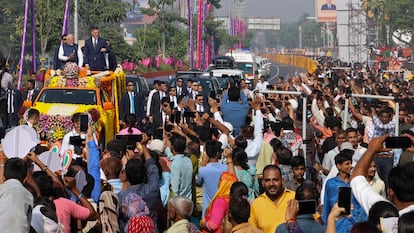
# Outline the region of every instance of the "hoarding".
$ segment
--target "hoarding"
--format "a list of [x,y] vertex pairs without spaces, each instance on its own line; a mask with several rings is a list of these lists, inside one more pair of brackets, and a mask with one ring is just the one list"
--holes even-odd
[[337,11],[336,0],[316,0],[317,22],[336,22],[337,18]]

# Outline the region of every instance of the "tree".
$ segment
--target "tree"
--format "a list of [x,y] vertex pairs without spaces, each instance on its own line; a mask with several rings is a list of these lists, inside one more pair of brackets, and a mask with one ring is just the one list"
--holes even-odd
[[21,37],[22,31],[16,27],[18,21],[22,22],[23,18],[22,13],[22,9],[24,9],[24,2],[20,1],[0,0],[0,5],[2,6],[2,10],[0,12],[0,29],[2,33],[0,35],[0,55],[6,57],[11,67],[15,67],[19,58],[20,54],[19,54],[21,43]]
[[78,0],[79,12],[79,16],[85,29],[89,36],[89,28],[92,26],[104,27],[107,26],[111,27],[117,25],[126,17],[126,13],[129,8],[127,4],[120,0]]
[[[380,16],[376,18],[379,22],[389,26],[390,28],[390,32],[392,33],[397,30],[399,30],[400,34],[404,34],[408,33],[414,36],[414,5],[412,0],[365,0],[364,4],[367,10],[371,15],[376,16]],[[411,47],[412,51],[412,57],[414,57],[414,40],[412,37],[410,41],[405,41],[400,37],[396,37],[397,39]]]
[[36,32],[38,39],[40,42],[41,57],[45,57],[46,51],[50,49],[50,45],[52,44],[56,46],[60,43],[60,37],[62,29],[63,21],[64,16],[65,2],[60,0],[36,0]]

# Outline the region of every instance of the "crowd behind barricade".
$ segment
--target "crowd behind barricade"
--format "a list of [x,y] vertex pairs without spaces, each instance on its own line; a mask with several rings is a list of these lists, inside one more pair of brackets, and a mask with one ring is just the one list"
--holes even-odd
[[[413,232],[414,206],[414,107],[412,99],[414,84],[396,75],[391,75],[386,79],[361,67],[351,70],[338,70],[328,75],[300,73],[286,80],[280,76],[275,83],[269,83],[263,76],[251,89],[245,79],[229,82],[221,97],[212,98],[196,80],[177,79],[176,86],[167,88],[166,82],[156,81],[146,103],[131,83],[127,83],[127,92],[122,96],[120,107],[123,127],[119,137],[108,142],[104,150],[99,150],[92,127],[81,131],[80,113],[73,114],[73,131],[66,135],[62,144],[74,149],[72,165],[62,171],[52,169],[45,165],[35,152],[31,152],[24,158],[7,158],[0,149],[0,225],[3,232],[196,232],[316,232]],[[396,126],[399,134],[409,138],[410,143],[406,146],[384,147],[384,142],[396,133]],[[29,109],[27,125],[32,126],[37,124],[39,112]],[[395,101],[373,98],[355,98],[351,94],[360,94],[395,97]],[[82,143],[74,143],[70,136],[81,135]],[[299,96],[278,93],[277,91],[302,92]],[[321,61],[320,71],[326,71],[329,62]],[[306,133],[302,131],[302,120],[306,113]],[[396,100],[399,104],[398,122],[395,117]],[[307,100],[306,112],[301,111],[305,95]],[[266,90],[274,93],[260,93]]]

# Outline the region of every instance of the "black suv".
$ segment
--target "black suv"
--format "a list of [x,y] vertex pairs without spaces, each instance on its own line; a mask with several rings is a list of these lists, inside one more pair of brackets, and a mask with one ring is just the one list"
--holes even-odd
[[130,81],[134,82],[135,86],[135,88],[136,92],[140,93],[144,93],[144,97],[145,95],[147,97],[149,93],[149,87],[147,82],[145,78],[141,76],[135,75],[126,75],[126,81],[128,82]]
[[214,96],[220,96],[222,92],[222,90],[218,81],[216,77],[201,76],[205,73],[204,72],[198,71],[179,71],[174,78],[170,79],[169,82],[168,87],[174,87],[176,86],[176,82],[178,78],[182,78],[183,80],[183,88],[186,88],[187,81],[190,79],[194,82],[198,82],[199,84],[203,86],[205,94],[212,94],[213,91]]

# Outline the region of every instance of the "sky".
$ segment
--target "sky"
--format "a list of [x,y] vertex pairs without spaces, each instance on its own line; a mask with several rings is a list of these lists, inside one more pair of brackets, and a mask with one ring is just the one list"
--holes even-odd
[[[238,0],[241,1],[245,1],[245,6],[242,10],[244,16],[251,17],[273,17],[281,19],[281,23],[286,22],[294,22],[298,20],[300,16],[306,13],[310,16],[315,16],[315,0]],[[229,1],[233,2],[236,0],[221,0],[221,8],[215,11],[216,16],[229,16]],[[231,4],[231,7],[234,8],[235,4]]]

